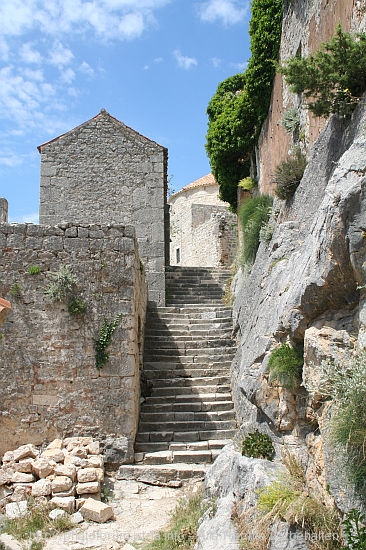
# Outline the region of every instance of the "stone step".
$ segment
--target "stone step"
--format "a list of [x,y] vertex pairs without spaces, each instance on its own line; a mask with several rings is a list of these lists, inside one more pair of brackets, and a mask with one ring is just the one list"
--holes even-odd
[[175,420],[166,421],[140,421],[139,428],[139,432],[143,433],[146,432],[200,432],[220,430],[231,430],[236,428],[236,420],[207,420],[197,421],[185,420],[181,421]]
[[137,442],[135,445],[135,452],[144,452],[171,451],[194,450],[192,451],[204,450],[219,451],[226,445],[232,441],[231,439],[223,439],[221,440],[193,441],[194,442],[168,442],[170,441],[162,442]]
[[213,392],[189,393],[178,393],[167,395],[154,395],[146,397],[143,405],[170,404],[174,405],[179,404],[177,405],[196,403],[203,405],[207,405],[213,402],[231,402],[231,394],[229,391],[225,392]]
[[166,412],[171,414],[175,412],[181,412],[185,411],[187,412],[226,411],[234,411],[232,399],[219,401],[195,402],[166,402],[166,398],[151,404],[144,402],[141,407],[141,413],[150,412],[148,413],[161,412]]
[[178,451],[164,450],[166,451],[144,452],[135,453],[135,462],[146,464],[170,464],[174,463],[197,464],[209,464],[213,462],[220,452],[220,450],[176,450]]
[[203,330],[198,330],[187,325],[184,330],[178,330],[174,328],[163,327],[150,327],[145,331],[145,340],[159,338],[164,339],[171,338],[177,341],[182,340],[203,338],[217,336],[220,338],[231,338],[232,332],[232,323],[229,327],[223,327],[207,328]]
[[180,378],[181,377],[169,378],[156,378],[151,380],[153,385],[153,389],[162,388],[178,387],[183,388],[201,388],[207,386],[214,386],[212,385],[220,386],[230,383],[230,378],[227,374],[223,376],[199,377],[192,378],[188,377]]
[[151,381],[155,379],[168,378],[190,378],[220,376],[228,375],[229,371],[227,367],[223,367],[220,363],[217,364],[221,366],[216,367],[196,368],[198,367],[188,368],[178,368],[169,370],[167,369],[160,370],[158,369],[150,369],[144,368],[144,373],[148,381]]
[[208,362],[204,361],[192,363],[186,363],[186,364],[179,362],[179,359],[174,361],[149,361],[144,363],[145,367],[144,370],[177,370],[181,369],[183,371],[195,369],[207,369],[220,367],[225,368],[229,373],[231,364],[231,360],[230,358],[224,361],[221,360],[217,361],[212,361]]
[[161,338],[147,338],[145,341],[145,351],[150,351],[148,352],[157,351],[162,352],[166,350],[169,351],[169,350],[173,351],[177,350],[181,353],[185,351],[213,349],[222,349],[224,350],[230,348],[232,351],[232,345],[231,347],[232,340],[229,338],[205,339],[189,339],[183,340],[165,339]]
[[180,422],[185,421],[196,422],[233,420],[235,417],[234,410],[232,409],[228,411],[203,411],[198,412],[190,411],[160,412],[162,411],[156,412],[142,411],[140,414],[140,422],[144,423],[146,422],[161,423],[177,421]]
[[203,480],[207,467],[205,464],[196,464],[177,463],[173,464],[153,465],[121,465],[116,475],[117,480],[134,480],[142,483],[154,485],[164,485],[174,487],[179,487],[181,483],[192,479],[199,480]]
[[189,385],[181,386],[168,386],[164,387],[158,386],[153,386],[151,394],[153,396],[165,396],[166,399],[170,399],[172,397],[176,398],[180,395],[182,396],[190,393],[198,399],[200,399],[200,396],[205,394],[220,393],[228,393],[230,390],[230,384],[214,384],[212,385],[207,385],[198,387],[194,385],[188,386]]
[[210,430],[182,431],[181,432],[175,431],[156,431],[138,432],[136,439],[136,443],[141,444],[147,442],[181,442],[185,443],[189,442],[206,441],[214,439],[217,440],[225,440],[234,438],[236,434],[236,427],[228,429],[220,428]]
[[232,360],[234,357],[234,353],[228,353],[222,354],[218,352],[216,354],[204,355],[194,354],[196,355],[178,355],[180,354],[169,355],[162,353],[158,352],[154,355],[152,352],[148,352],[144,357],[144,361],[148,363],[155,362],[166,362],[175,363],[179,362],[182,366],[183,365],[206,362],[207,363],[218,362]]

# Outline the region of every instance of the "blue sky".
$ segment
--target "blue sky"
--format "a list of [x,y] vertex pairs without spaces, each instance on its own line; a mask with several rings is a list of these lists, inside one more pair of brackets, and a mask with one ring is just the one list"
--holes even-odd
[[0,172],[0,195],[9,201],[9,221],[24,222],[38,220],[40,157],[37,146],[71,129],[96,115],[102,107],[115,117],[145,136],[168,148],[169,152],[168,174],[171,179],[171,188],[175,191],[208,173],[210,169],[204,146],[207,127],[206,108],[220,81],[244,69],[250,56],[248,30],[250,11],[249,0],[0,0]]

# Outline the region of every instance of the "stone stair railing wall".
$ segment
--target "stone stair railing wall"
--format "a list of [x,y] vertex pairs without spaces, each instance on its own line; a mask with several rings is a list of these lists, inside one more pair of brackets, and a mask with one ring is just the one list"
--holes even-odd
[[236,422],[230,387],[230,364],[235,352],[232,336],[231,308],[223,304],[224,287],[231,271],[222,269],[169,267],[166,273],[167,289],[167,306],[149,308],[146,322],[144,362],[145,394],[141,407],[139,428],[135,445],[135,465],[120,467],[119,477],[123,479],[137,478],[144,481],[149,474],[148,465],[157,472],[161,469],[161,481],[165,482],[195,475],[203,475],[207,464],[214,460],[222,448],[236,434]]

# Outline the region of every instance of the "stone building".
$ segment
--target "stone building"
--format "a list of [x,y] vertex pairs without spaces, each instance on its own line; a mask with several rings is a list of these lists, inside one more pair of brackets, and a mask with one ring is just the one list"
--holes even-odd
[[230,266],[234,259],[236,249],[237,233],[237,217],[228,211],[228,204],[219,199],[219,187],[212,174],[208,174],[186,186],[178,192],[171,196],[169,200],[170,208],[170,265],[210,267]]
[[86,224],[114,224],[131,225],[135,227],[140,256],[145,267],[149,289],[149,300],[164,306],[165,300],[165,286],[164,269],[167,262],[165,255],[165,223],[167,179],[167,149],[143,136],[118,120],[102,109],[99,114],[68,132],[38,147],[41,157],[40,208],[40,224],[53,226],[61,223]]

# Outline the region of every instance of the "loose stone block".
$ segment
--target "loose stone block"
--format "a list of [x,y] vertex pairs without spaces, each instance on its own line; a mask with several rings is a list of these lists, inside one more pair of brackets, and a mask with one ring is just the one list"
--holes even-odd
[[56,449],[50,448],[52,449],[47,449],[41,454],[41,458],[46,458],[44,459],[52,460],[57,463],[62,462],[63,462],[65,457],[63,452],[62,450],[57,448]]
[[66,514],[65,510],[59,509],[56,508],[56,509],[51,510],[51,512],[49,514],[50,519],[53,520],[57,519],[58,518],[66,515]]
[[16,472],[12,475],[11,482],[14,483],[33,483],[35,480],[35,476],[34,478],[33,474],[29,474],[21,472]]
[[31,444],[26,444],[28,445],[24,445],[13,451],[13,459],[16,463],[22,459],[29,458],[27,457],[35,458],[39,455],[39,451],[38,450],[35,446]]
[[71,464],[57,464],[55,468],[54,472],[56,476],[65,476],[69,477],[72,481],[76,481],[76,468],[74,464],[70,463]]
[[72,514],[74,512],[75,508],[75,497],[59,497],[55,496],[50,500],[49,505],[51,509],[59,508],[66,511],[68,514]]
[[27,513],[28,505],[27,501],[25,500],[18,502],[14,502],[6,504],[5,509],[5,515],[10,519],[15,519],[24,515]]
[[80,512],[85,519],[99,523],[103,523],[113,518],[114,515],[113,510],[110,506],[104,503],[97,501],[93,499],[87,499],[84,504],[80,509]]
[[87,458],[87,463],[88,467],[97,468],[103,468],[104,464],[104,460],[102,455],[92,455]]
[[57,463],[53,462],[53,463],[43,458],[42,458],[35,460],[32,464],[32,470],[35,475],[40,478],[45,478],[51,474],[54,471],[55,465]]

